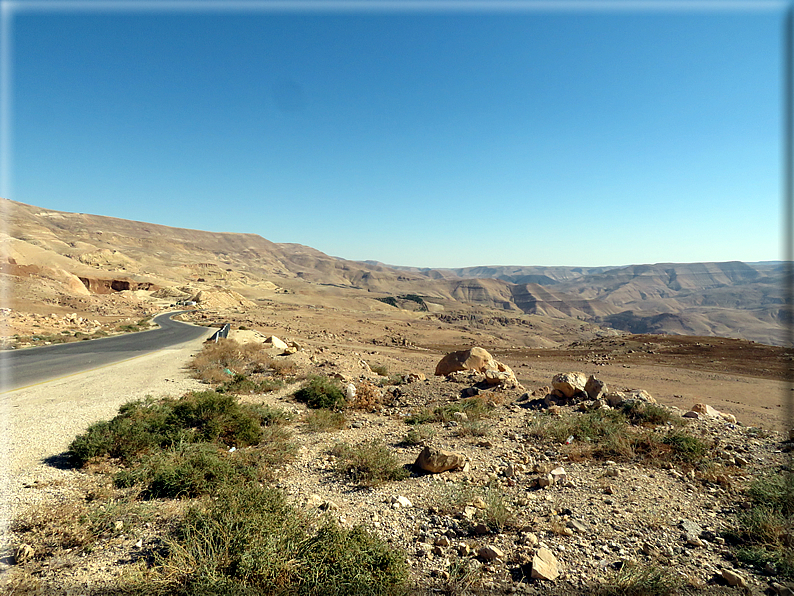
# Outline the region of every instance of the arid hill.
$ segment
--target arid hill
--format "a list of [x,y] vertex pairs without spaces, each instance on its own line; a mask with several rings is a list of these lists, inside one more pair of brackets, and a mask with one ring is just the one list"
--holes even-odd
[[274,243],[254,234],[219,233],[184,229],[94,215],[60,212],[0,199],[7,215],[8,233],[3,239],[2,279],[10,290],[12,307],[41,311],[44,304],[76,308],[71,298],[82,295],[86,305],[99,295],[123,292],[160,292],[160,296],[191,298],[203,290],[235,291],[249,299],[287,300],[297,304],[352,305],[363,311],[414,306],[400,297],[420,297],[422,309],[434,313],[497,311],[512,316],[537,315],[568,322],[585,321],[595,326],[639,333],[709,335],[742,338],[769,344],[782,344],[782,265],[775,263],[710,263],[635,265],[624,267],[477,267],[458,269],[421,269],[339,259],[300,244]]

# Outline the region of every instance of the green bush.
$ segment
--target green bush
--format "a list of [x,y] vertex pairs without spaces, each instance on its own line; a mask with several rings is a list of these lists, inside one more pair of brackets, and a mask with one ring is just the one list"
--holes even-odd
[[404,553],[390,547],[359,526],[347,531],[328,521],[313,532],[306,517],[287,502],[281,492],[253,485],[226,488],[218,497],[191,508],[168,548],[169,554],[159,569],[166,583],[164,591],[170,594],[265,594],[310,596],[370,594],[383,596],[403,593],[408,574]]
[[402,480],[408,477],[409,473],[404,467],[400,465],[395,456],[380,441],[372,441],[353,446],[343,442],[336,445],[330,452],[338,458],[337,467],[337,472],[350,478],[355,482],[365,486],[373,486],[388,481]]
[[105,455],[127,461],[156,449],[173,447],[184,443],[215,442],[238,447],[256,444],[262,439],[263,427],[276,421],[272,409],[264,409],[260,406],[242,405],[232,396],[209,391],[190,393],[178,399],[167,398],[159,400],[148,398],[143,401],[130,402],[121,407],[118,415],[111,420],[94,424],[70,444],[69,453],[78,466],[82,466],[91,458]]
[[244,394],[249,394],[253,393],[258,394],[270,392],[281,388],[284,384],[283,380],[279,379],[268,378],[258,381],[254,380],[243,374],[236,373],[231,380],[218,386],[215,391],[219,393]]
[[653,426],[668,424],[680,426],[683,422],[681,418],[672,414],[672,412],[661,406],[656,404],[643,402],[636,400],[629,400],[622,405],[620,412],[624,414],[629,422],[636,425]]
[[257,479],[256,468],[250,465],[240,453],[221,452],[216,445],[205,443],[181,445],[175,448],[157,452],[143,459],[140,464],[130,469],[124,469],[117,473],[114,480],[117,487],[127,487],[135,485],[143,485],[144,489],[142,494],[143,498],[172,498],[195,497],[212,492],[218,486],[251,481]]
[[306,386],[300,389],[294,394],[296,399],[307,404],[309,407],[317,409],[322,408],[334,409],[335,408],[340,408],[345,405],[345,397],[338,383],[327,377],[317,376],[312,376]]
[[780,473],[771,473],[755,479],[748,488],[747,494],[750,499],[749,508],[738,513],[732,526],[724,535],[736,548],[736,555],[739,560],[763,570],[768,563],[773,564],[779,577],[794,578],[794,552],[788,536],[794,526],[794,473],[787,471]]
[[671,431],[662,439],[662,443],[670,446],[673,454],[673,458],[688,463],[694,463],[700,460],[705,456],[709,449],[709,445],[699,438],[682,431]]

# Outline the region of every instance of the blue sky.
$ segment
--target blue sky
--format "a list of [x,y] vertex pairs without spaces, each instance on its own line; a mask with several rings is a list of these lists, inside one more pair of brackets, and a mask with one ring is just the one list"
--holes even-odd
[[342,258],[429,267],[492,265],[618,265],[636,263],[781,259],[782,255],[782,5],[760,9],[660,10],[636,1],[630,10],[464,10],[444,5],[436,11],[335,10],[248,10],[108,11],[98,7],[29,10],[19,1],[13,15],[11,145],[9,198],[51,209],[90,213],[212,231],[257,233],[272,241],[301,243]]

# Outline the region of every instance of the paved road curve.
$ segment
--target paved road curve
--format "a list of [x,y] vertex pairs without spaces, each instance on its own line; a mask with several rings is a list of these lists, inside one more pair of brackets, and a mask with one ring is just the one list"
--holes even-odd
[[7,391],[109,364],[209,335],[212,330],[207,328],[192,325],[170,319],[179,312],[171,312],[156,316],[154,320],[161,328],[135,333],[131,333],[113,337],[33,348],[0,352],[0,391]]

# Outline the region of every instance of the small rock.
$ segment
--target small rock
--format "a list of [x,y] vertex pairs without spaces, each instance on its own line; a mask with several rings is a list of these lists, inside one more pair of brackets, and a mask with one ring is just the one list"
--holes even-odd
[[446,535],[442,535],[438,537],[435,540],[434,544],[437,546],[443,547],[447,547],[451,545],[451,541]]
[[736,587],[740,587],[744,588],[748,586],[743,576],[736,572],[728,569],[723,569],[721,573],[724,580],[730,585]]
[[487,545],[480,548],[477,552],[478,557],[479,557],[486,561],[490,561],[494,560],[498,558],[504,558],[504,552],[500,549],[495,546]]
[[559,564],[555,556],[548,549],[541,547],[535,554],[532,560],[531,576],[533,579],[554,580],[559,576]]
[[399,495],[401,496],[391,496],[391,504],[397,508],[408,508],[412,507],[412,503],[407,497]]

